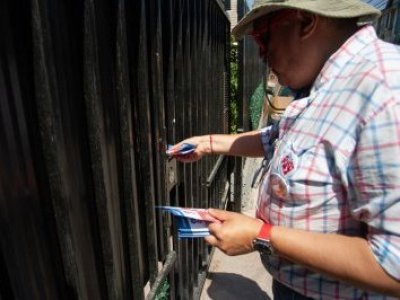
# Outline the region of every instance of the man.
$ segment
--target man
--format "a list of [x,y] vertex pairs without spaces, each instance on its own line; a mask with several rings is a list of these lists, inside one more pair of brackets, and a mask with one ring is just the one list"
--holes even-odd
[[236,135],[210,135],[190,138],[184,141],[197,145],[195,153],[178,159],[185,162],[192,162],[207,154],[218,154],[273,157],[261,185],[256,219],[236,213],[210,209],[211,214],[223,222],[209,225],[211,235],[205,238],[207,243],[217,247],[229,255],[236,255],[259,250],[264,264],[274,278],[273,290],[275,299],[390,299],[384,295],[400,298],[400,49],[377,38],[373,27],[366,24],[379,16],[379,11],[357,0],[279,0],[259,0],[232,32],[237,37],[247,34],[253,36],[260,47],[260,53],[278,77],[281,84],[296,90],[307,90],[309,95],[289,105],[278,126]]

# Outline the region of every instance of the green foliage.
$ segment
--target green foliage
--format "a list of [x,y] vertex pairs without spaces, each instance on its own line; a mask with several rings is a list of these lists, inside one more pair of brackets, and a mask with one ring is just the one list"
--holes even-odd
[[261,82],[256,89],[251,97],[250,102],[250,109],[249,107],[251,122],[252,128],[253,130],[258,128],[260,120],[262,113],[264,94],[264,87],[262,82]]
[[155,297],[155,300],[165,300],[169,299],[169,288],[170,288],[169,284],[167,280],[164,280],[161,284],[159,288]]
[[231,35],[231,40],[230,63],[230,133],[236,133],[238,128],[238,48],[237,44]]

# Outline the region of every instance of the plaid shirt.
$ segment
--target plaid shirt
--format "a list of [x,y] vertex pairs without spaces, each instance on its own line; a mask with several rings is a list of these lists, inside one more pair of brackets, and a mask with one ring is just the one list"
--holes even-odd
[[[294,101],[287,109],[279,124],[279,139],[276,147],[272,149],[270,137],[274,135],[274,127],[267,127],[260,132],[266,154],[274,150],[269,169],[261,185],[257,215],[274,225],[325,233],[337,233],[350,236],[361,236],[366,238],[379,264],[392,276],[400,281],[400,49],[396,46],[379,40],[372,26],[364,26],[355,34],[327,61],[312,88],[308,97]],[[390,299],[383,296],[361,290],[347,284],[319,274],[278,257],[262,258],[268,270],[277,280],[304,295],[319,299]]]

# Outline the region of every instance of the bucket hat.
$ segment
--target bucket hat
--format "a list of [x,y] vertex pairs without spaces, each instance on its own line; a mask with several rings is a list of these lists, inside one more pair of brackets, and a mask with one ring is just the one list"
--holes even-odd
[[306,11],[327,17],[336,18],[359,18],[359,22],[364,24],[372,21],[378,18],[382,14],[379,10],[359,0],[255,0],[253,7],[240,21],[232,30],[233,35],[238,39],[244,35],[250,33],[253,29],[253,21],[274,11],[282,9],[293,9]]

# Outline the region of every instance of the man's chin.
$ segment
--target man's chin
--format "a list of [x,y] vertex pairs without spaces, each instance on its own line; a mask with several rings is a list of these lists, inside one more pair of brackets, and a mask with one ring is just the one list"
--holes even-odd
[[291,89],[296,90],[297,88],[292,85],[288,79],[282,76],[279,76],[277,75],[279,85],[283,86],[288,87]]
[[282,86],[289,86],[289,82],[283,78],[278,76],[277,75],[278,81],[278,83]]
[[282,75],[282,74],[273,69],[272,70],[272,71],[276,76],[279,84],[282,85],[286,85],[287,83],[287,81],[285,77],[283,76]]

